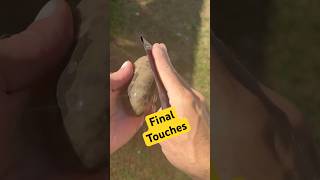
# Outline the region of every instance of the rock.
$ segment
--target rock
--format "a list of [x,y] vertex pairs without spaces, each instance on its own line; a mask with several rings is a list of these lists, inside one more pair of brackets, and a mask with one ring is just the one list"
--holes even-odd
[[77,7],[78,12],[81,20],[79,29],[76,46],[69,62],[61,76],[58,83],[57,94],[58,103],[61,110],[63,120],[65,128],[75,151],[85,167],[90,168],[94,168],[106,166],[108,157],[109,147],[107,143],[108,132],[107,109],[108,108],[107,95],[108,91],[107,86],[107,45],[108,41],[107,37],[108,33],[107,22],[108,24],[107,13],[107,2],[104,0],[82,0]]
[[148,59],[146,56],[144,56],[140,58],[134,63],[135,66],[134,75],[131,82],[128,87],[128,94],[130,103],[133,110],[136,115],[142,115],[148,107],[149,106],[155,91],[155,83],[152,70]]

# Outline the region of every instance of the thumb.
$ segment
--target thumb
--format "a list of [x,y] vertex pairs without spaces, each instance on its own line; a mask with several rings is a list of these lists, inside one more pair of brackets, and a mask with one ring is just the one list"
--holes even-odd
[[166,46],[163,44],[155,43],[152,48],[152,53],[154,57],[156,66],[160,77],[168,93],[169,98],[170,97],[175,97],[173,96],[181,93],[181,92],[186,90],[188,87],[176,71],[171,62],[168,54]]
[[73,21],[71,11],[65,0],[50,0],[41,10],[33,23],[27,27],[27,29],[20,33],[14,35],[8,38],[2,39],[0,41],[0,68],[2,84],[1,86],[3,91],[7,91],[11,92],[24,88],[34,81],[42,77],[46,73],[56,68],[68,51],[72,44],[73,40]]
[[116,91],[124,87],[131,79],[133,75],[133,65],[130,61],[126,61],[121,67],[118,71],[115,72],[110,74],[110,87],[112,91]]

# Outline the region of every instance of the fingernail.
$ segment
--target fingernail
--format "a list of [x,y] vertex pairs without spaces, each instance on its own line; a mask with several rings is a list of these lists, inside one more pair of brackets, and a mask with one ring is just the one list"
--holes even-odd
[[37,21],[45,18],[50,16],[55,11],[57,4],[58,0],[51,0],[45,4],[39,12],[34,21]]
[[167,51],[167,49],[165,45],[166,44],[161,44],[162,49],[165,51]]
[[123,69],[127,67],[129,63],[129,61],[127,61],[123,63],[120,69]]
[[164,52],[164,49],[162,45],[161,44],[157,44],[159,45],[157,46],[160,51],[163,52]]

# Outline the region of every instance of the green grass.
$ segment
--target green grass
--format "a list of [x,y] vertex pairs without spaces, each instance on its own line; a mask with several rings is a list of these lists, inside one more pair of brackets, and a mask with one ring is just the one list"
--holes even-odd
[[121,27],[124,22],[123,17],[122,19],[122,15],[121,6],[122,8],[124,2],[120,0],[111,0],[110,3],[109,13],[111,18],[110,19],[110,30],[111,36],[115,36],[120,33],[120,31],[119,33]]
[[[210,96],[210,59],[209,42],[210,38],[209,23],[209,0],[199,1],[187,0],[183,1],[169,0],[158,1],[154,0],[138,0],[134,1],[116,0],[111,0],[110,12],[111,16],[111,45],[110,43],[111,65],[110,70],[115,71],[126,59],[134,60],[145,54],[138,40],[138,35],[141,31],[152,42],[162,42],[166,43],[171,58],[175,67],[185,80],[204,95],[208,100]],[[147,131],[146,127],[143,127],[130,142],[112,155],[110,162],[111,179],[118,180],[153,180],[165,180],[169,179],[176,180],[186,180],[190,179],[187,175],[173,167],[166,159],[158,144],[149,148],[145,146],[141,136],[142,132]]]
[[266,58],[265,82],[280,94],[286,97],[298,106],[298,107],[304,114],[306,119],[311,125],[314,131],[316,141],[320,144],[320,96],[319,92],[320,86],[320,52],[319,54],[320,44],[319,42],[320,36],[319,32],[320,28],[320,15],[319,11],[320,5],[320,1],[311,0],[301,1],[282,0],[275,1],[270,12],[272,12],[269,22],[269,33],[267,37]]
[[[210,28],[210,1],[206,0],[208,1],[204,1],[204,4],[201,11],[201,26],[198,32],[198,40],[196,48],[194,49],[195,59],[195,67],[193,73],[193,80],[192,78],[193,84],[192,82],[193,87],[201,92],[206,98],[206,99],[210,99],[210,88],[207,87],[210,83]],[[211,100],[207,101],[207,102],[210,107],[210,101]]]

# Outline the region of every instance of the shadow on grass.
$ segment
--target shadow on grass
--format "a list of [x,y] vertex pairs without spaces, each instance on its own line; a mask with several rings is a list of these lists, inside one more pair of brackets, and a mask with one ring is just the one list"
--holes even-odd
[[216,1],[214,8],[214,28],[216,35],[224,41],[227,45],[231,47],[240,60],[257,78],[283,96],[287,98],[296,105],[301,112],[305,115],[306,124],[312,126],[314,137],[319,147],[320,141],[320,126],[319,119],[320,115],[319,111],[320,97],[317,92],[320,86],[319,81],[319,70],[320,65],[319,60],[320,56],[318,50],[320,46],[319,35],[319,11],[320,3],[311,2],[289,1],[284,0],[276,1],[269,1],[265,0],[259,1],[250,0],[238,1],[224,0],[226,1]]
[[259,78],[262,78],[264,71],[264,67],[265,61],[264,57],[265,43],[268,26],[267,28],[269,13],[269,9],[271,1],[267,0],[257,1],[253,0],[235,1],[229,0],[222,1],[216,1],[214,7],[213,11],[214,23],[214,28],[215,34],[227,44],[235,53],[239,58],[239,59],[249,70],[252,73]]
[[[198,30],[201,21],[200,16],[201,7],[203,2],[190,0],[178,1],[174,0],[150,1],[143,0],[131,1],[113,0],[112,9],[121,11],[112,12],[111,29],[112,34],[110,48],[110,52],[111,56],[110,61],[110,72],[116,71],[126,59],[133,61],[146,54],[139,40],[139,34],[142,33],[151,42],[162,42],[166,44],[172,61],[175,67],[185,80],[191,83],[194,69],[194,53],[197,43]],[[189,178],[177,170],[165,159],[158,144],[150,148],[146,148],[141,136],[142,132],[146,131],[147,127],[143,127],[131,141],[111,157],[111,179],[187,179]]]

